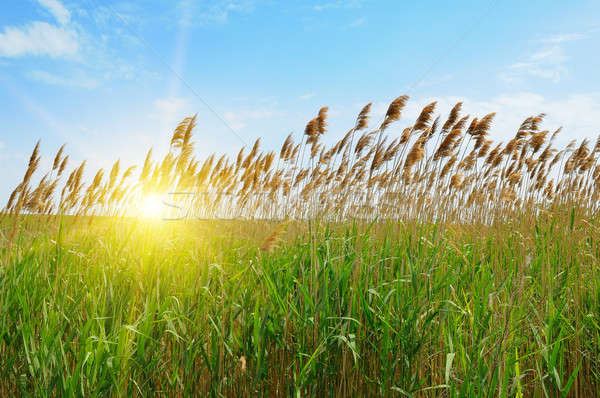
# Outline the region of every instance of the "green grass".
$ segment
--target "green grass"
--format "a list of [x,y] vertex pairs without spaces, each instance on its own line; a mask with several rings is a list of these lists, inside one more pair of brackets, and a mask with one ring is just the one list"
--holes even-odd
[[413,396],[508,396],[525,397],[596,396],[600,383],[600,243],[597,220],[581,220],[576,211],[544,215],[493,226],[471,226],[388,223],[330,225],[298,222],[289,225],[281,248],[267,254],[257,249],[275,224],[266,222],[194,221],[169,223],[103,219],[89,226],[85,220],[65,219],[61,228],[55,218],[47,226],[30,216],[11,241],[2,239],[0,273],[0,396]]

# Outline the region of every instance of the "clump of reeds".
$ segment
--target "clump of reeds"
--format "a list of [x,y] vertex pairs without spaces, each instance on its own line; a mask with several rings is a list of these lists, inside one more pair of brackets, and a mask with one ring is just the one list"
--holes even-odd
[[[575,203],[591,212],[596,211],[600,188],[600,168],[597,161],[600,138],[591,149],[588,140],[573,142],[564,148],[553,148],[553,142],[560,129],[550,135],[549,130],[540,130],[545,114],[528,117],[521,125],[512,139],[505,143],[492,140],[490,134],[495,112],[479,118],[461,115],[462,103],[456,103],[445,120],[435,115],[436,101],[424,107],[412,126],[405,128],[399,136],[389,133],[389,127],[400,119],[409,96],[403,95],[392,101],[380,126],[369,131],[370,103],[362,108],[353,127],[330,148],[320,138],[327,133],[327,107],[321,108],[316,116],[307,123],[299,143],[289,134],[278,152],[262,150],[258,138],[247,155],[242,147],[235,159],[214,154],[203,160],[194,155],[193,131],[196,125],[196,116],[185,118],[174,130],[167,155],[155,161],[150,150],[138,174],[134,165],[123,171],[118,160],[107,175],[99,169],[87,186],[83,178],[84,162],[61,181],[66,169],[68,156],[63,155],[64,146],[60,148],[53,161],[51,171],[42,177],[36,187],[31,187],[31,179],[39,164],[39,141],[33,152],[23,180],[12,193],[3,213],[15,217],[24,212],[45,214],[64,213],[84,216],[97,215],[123,216],[136,214],[137,203],[149,194],[188,193],[168,197],[173,202],[168,215],[180,217],[264,218],[268,219],[324,217],[331,220],[341,220],[358,217],[366,218],[449,220],[489,222],[509,217],[516,212],[554,207]],[[53,196],[61,185],[59,199]]]

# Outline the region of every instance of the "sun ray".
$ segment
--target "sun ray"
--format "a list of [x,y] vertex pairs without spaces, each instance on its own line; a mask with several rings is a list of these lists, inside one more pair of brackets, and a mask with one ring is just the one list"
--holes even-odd
[[155,194],[151,194],[144,197],[139,208],[139,216],[143,218],[154,219],[160,218],[164,216],[165,206],[163,201],[160,196]]

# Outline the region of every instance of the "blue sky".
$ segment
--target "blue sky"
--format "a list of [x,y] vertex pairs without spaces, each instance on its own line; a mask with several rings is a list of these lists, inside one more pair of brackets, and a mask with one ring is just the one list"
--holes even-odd
[[158,153],[165,152],[173,127],[184,117],[198,112],[197,154],[232,153],[261,135],[265,148],[277,148],[291,130],[298,135],[321,106],[330,106],[330,128],[325,140],[334,141],[348,130],[361,106],[374,101],[374,120],[382,116],[390,100],[407,92],[411,97],[403,123],[410,124],[422,105],[437,99],[442,116],[459,100],[464,101],[464,112],[477,115],[495,111],[499,112],[491,134],[499,139],[511,136],[524,117],[546,111],[545,129],[564,127],[561,144],[573,138],[594,137],[600,132],[600,57],[597,50],[600,46],[600,1],[422,1],[418,2],[342,0],[300,1],[221,0],[205,1],[3,0],[0,16],[0,138],[0,199],[3,203],[22,177],[29,154],[38,139],[42,140],[41,149],[47,166],[61,144],[65,143],[73,163],[88,158],[88,175],[99,167],[109,167],[118,157],[127,165],[140,162],[150,146]]

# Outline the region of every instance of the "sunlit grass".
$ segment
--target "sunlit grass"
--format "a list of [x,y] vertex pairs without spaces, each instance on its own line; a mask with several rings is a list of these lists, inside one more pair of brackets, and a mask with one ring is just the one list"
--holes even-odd
[[0,215],[0,396],[381,396],[532,397],[597,396],[600,374],[600,289],[597,209],[600,192],[599,140],[592,146],[588,139],[554,148],[556,134],[541,128],[545,114],[526,118],[508,143],[496,142],[489,136],[495,113],[479,117],[461,116],[463,103],[457,103],[447,117],[435,115],[436,101],[425,106],[413,124],[395,132],[387,128],[399,121],[408,97],[403,95],[391,102],[381,124],[369,127],[371,103],[364,106],[345,134],[333,146],[320,139],[327,131],[327,107],[322,107],[298,138],[290,134],[278,151],[260,149],[260,138],[232,158],[214,153],[203,159],[195,157],[193,137],[197,117],[187,117],[177,126],[162,159],[149,150],[142,165],[123,168],[118,159],[109,170],[85,171],[86,161],[70,171],[63,145],[56,154],[51,169],[39,179],[33,177],[42,163],[39,142],[31,154],[22,182],[15,188]]
[[138,216],[149,219],[159,219],[165,217],[165,205],[160,195],[151,194],[143,197],[139,206],[139,211]]
[[13,241],[3,240],[0,274],[0,396],[150,396],[377,396],[381,395],[454,396],[593,396],[598,388],[600,297],[598,227],[596,219],[582,219],[576,210],[515,218],[512,222],[488,226],[411,223],[287,223],[278,248],[269,253],[258,248],[277,226],[276,222],[216,221],[147,222],[142,218],[114,218],[90,219],[25,217]]

